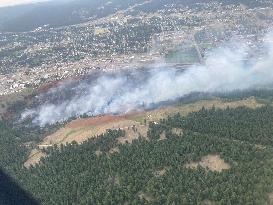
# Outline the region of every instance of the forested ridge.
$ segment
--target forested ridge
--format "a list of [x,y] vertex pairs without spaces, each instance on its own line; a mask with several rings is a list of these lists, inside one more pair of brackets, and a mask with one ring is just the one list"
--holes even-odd
[[[19,164],[23,162],[25,153],[25,149],[24,148],[20,146],[21,139],[16,132],[8,127],[4,122],[0,121],[0,154],[1,158],[0,163],[0,167],[4,167],[7,169],[12,168],[10,167],[15,167]],[[15,163],[20,162],[17,164]]]
[[36,126],[34,127],[25,127],[21,125],[12,126],[11,124],[0,120],[0,168],[7,172],[16,178],[16,174],[22,170],[23,164],[27,159],[31,148],[35,146],[35,143],[39,141],[48,134],[56,130],[60,125],[49,126],[46,128],[41,128]]
[[[273,110],[270,105],[256,110],[254,110],[247,108],[241,108],[221,110],[217,110],[214,108],[210,110],[203,109],[198,112],[192,113],[185,119],[183,119],[180,122],[184,128],[194,131],[202,133],[207,133],[232,139],[240,140],[252,143],[267,145],[273,145],[273,135],[272,122]],[[178,119],[173,119],[173,123],[177,123],[176,120],[179,120],[179,116]]]
[[[49,157],[43,159],[41,165],[22,171],[18,177],[23,185],[28,190],[44,204],[201,204],[207,201],[218,204],[268,204],[268,194],[273,191],[273,151],[272,147],[273,109],[270,105],[255,110],[243,108],[220,110],[213,108],[209,110],[204,109],[184,117],[177,115],[161,120],[160,124],[150,123],[148,139],[140,138],[131,144],[120,145],[116,139],[125,135],[124,130],[110,130],[105,134],[95,139],[91,139],[80,145],[73,143],[66,146],[52,148],[47,150]],[[202,157],[212,154],[219,155],[231,168],[220,172],[212,171],[207,168],[199,166],[195,169],[187,167],[188,163],[200,161]],[[183,133],[174,133],[172,128],[183,129]],[[159,140],[163,131],[167,139]],[[162,175],[154,174],[164,170]]]
[[[174,204],[269,204],[269,195],[273,193],[273,108],[270,104],[270,96],[267,96],[267,105],[257,109],[244,108],[228,108],[224,110],[215,108],[209,109],[204,108],[197,112],[193,112],[186,116],[176,115],[163,119],[159,123],[149,122],[149,129],[147,138],[141,137],[130,144],[120,144],[117,139],[126,136],[126,130],[109,130],[103,135],[90,139],[82,144],[73,143],[58,147],[52,147],[46,150],[48,157],[42,159],[39,165],[27,169],[22,166],[28,155],[30,150],[25,144],[30,141],[38,141],[46,131],[43,129],[27,127],[12,127],[0,121],[0,166],[6,170],[24,189],[28,191],[44,205],[78,204]],[[205,156],[216,156],[226,164],[226,168],[216,171],[201,163]],[[54,131],[54,127],[50,127],[47,131]]]

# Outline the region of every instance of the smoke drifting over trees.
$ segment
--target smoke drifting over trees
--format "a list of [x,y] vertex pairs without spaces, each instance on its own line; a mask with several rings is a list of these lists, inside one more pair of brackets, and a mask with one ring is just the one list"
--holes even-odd
[[34,108],[25,111],[22,115],[23,119],[29,116],[33,117],[33,122],[41,126],[66,120],[71,117],[85,114],[90,115],[95,115],[119,113],[124,113],[135,110],[149,108],[153,107],[162,102],[171,101],[175,100],[193,92],[225,92],[248,89],[270,85],[273,81],[273,32],[264,37],[263,55],[258,57],[252,58],[247,60],[247,54],[250,50],[244,42],[231,43],[220,48],[214,50],[207,56],[205,65],[194,65],[189,67],[182,72],[163,64],[157,65],[150,69],[113,73],[115,74],[100,73],[90,77],[80,82],[74,82],[64,83],[44,94],[38,97],[41,104]]

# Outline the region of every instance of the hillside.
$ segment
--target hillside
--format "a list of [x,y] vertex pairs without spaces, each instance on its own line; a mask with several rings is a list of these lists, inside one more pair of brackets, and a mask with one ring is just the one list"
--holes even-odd
[[273,118],[272,95],[270,90],[260,90],[221,94],[221,97],[210,99],[197,97],[185,99],[177,104],[143,112],[133,113],[122,116],[101,116],[89,118],[81,118],[52,126],[48,126],[41,128],[24,124],[12,124],[1,122],[0,127],[1,150],[0,166],[10,174],[16,182],[43,204],[47,205],[56,204],[190,204],[269,204],[273,202],[273,166],[272,162],[273,146]]
[[138,136],[147,137],[147,131],[149,127],[149,123],[152,122],[159,123],[161,119],[171,116],[178,113],[185,116],[194,111],[199,111],[204,107],[208,109],[214,106],[218,108],[224,109],[228,107],[233,108],[241,107],[243,106],[255,109],[264,106],[264,104],[260,103],[254,98],[246,98],[248,99],[234,101],[230,102],[218,99],[212,100],[207,100],[199,101],[194,103],[163,107],[158,109],[144,112],[131,113],[123,116],[113,116],[109,115],[78,119],[72,121],[67,124],[56,132],[45,137],[30,153],[28,159],[24,164],[26,168],[39,162],[42,157],[46,156],[42,149],[50,147],[65,145],[74,141],[80,144],[89,139],[91,139],[103,134],[109,130],[121,129],[125,131],[125,137],[118,140],[122,144],[132,141],[140,137]]
[[28,200],[44,205],[273,205],[273,7],[273,0],[49,0],[41,2],[0,8],[0,205],[31,205]]
[[19,175],[25,187],[44,204],[178,204],[269,204],[273,189],[272,138],[273,128],[273,109],[270,105],[262,108],[253,109],[241,107],[222,110],[213,108],[208,110],[204,108],[185,117],[178,114],[173,117],[161,120],[160,123],[150,123],[147,137],[141,137],[125,144],[120,143],[120,139],[126,137],[124,130],[109,130],[104,134],[89,140],[79,145],[75,142],[59,147],[50,147],[46,152],[50,156],[42,160],[41,165],[28,169]]

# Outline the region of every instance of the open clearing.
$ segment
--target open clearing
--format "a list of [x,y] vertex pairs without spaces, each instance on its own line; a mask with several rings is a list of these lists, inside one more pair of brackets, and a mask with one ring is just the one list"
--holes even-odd
[[111,128],[112,130],[119,129],[123,129],[128,132],[128,140],[132,137],[131,132],[132,127],[136,127],[136,129],[140,130],[140,123],[132,120],[127,119],[123,117],[117,116],[103,116],[103,117],[84,119],[80,119],[73,121],[53,134],[48,136],[43,140],[42,145],[50,145],[54,144],[58,145],[63,144],[70,143],[74,141],[81,143],[90,138],[96,137],[104,133]]
[[125,137],[121,137],[117,139],[120,144],[131,143],[133,142],[133,140],[137,139],[141,136],[145,138],[147,138],[148,127],[144,125],[140,125],[137,123],[139,125],[135,125],[131,127],[123,128],[125,131]]
[[186,168],[195,169],[199,166],[203,167],[204,168],[211,170],[209,171],[219,172],[223,172],[221,171],[230,169],[230,165],[227,163],[222,159],[221,159],[219,155],[208,155],[204,157],[198,162],[191,162],[185,165]]
[[167,171],[167,170],[165,167],[164,169],[158,170],[153,173],[155,177],[160,177],[165,175]]
[[[122,116],[110,116],[112,115],[94,117],[74,120],[63,127],[53,134],[46,137],[37,147],[36,151],[40,149],[55,145],[59,145],[73,142],[74,141],[81,143],[90,138],[96,137],[104,133],[109,129],[122,129],[126,132],[126,136],[118,139],[119,143],[123,144],[126,143],[132,143],[132,141],[140,136],[147,137],[148,126],[149,122],[158,122],[162,119],[174,114],[179,113],[185,116],[190,113],[202,109],[202,107],[209,108],[215,107],[216,108],[224,109],[228,107],[233,108],[245,106],[254,109],[265,105],[257,102],[255,98],[251,97],[243,100],[229,102],[218,99],[210,100],[204,100],[193,103],[174,106],[169,106],[150,111],[139,112],[137,113],[132,113]],[[35,155],[31,154],[26,162],[27,166],[33,162],[38,163],[41,157],[43,157],[42,152],[38,151],[42,153]],[[183,134],[183,130],[176,129],[172,131],[177,134]],[[162,136],[162,140],[164,140],[165,136]]]
[[25,167],[28,168],[32,165],[38,164],[39,163],[41,158],[46,156],[46,154],[42,152],[43,151],[37,149],[33,149],[30,154],[29,157],[29,158],[24,164]]

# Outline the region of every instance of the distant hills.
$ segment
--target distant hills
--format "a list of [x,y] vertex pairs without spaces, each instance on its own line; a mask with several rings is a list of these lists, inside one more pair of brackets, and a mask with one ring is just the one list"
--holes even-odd
[[19,32],[32,30],[36,28],[41,26],[48,25],[52,27],[62,26],[80,23],[86,21],[90,18],[96,18],[105,16],[113,13],[121,9],[125,9],[129,6],[144,0],[130,0],[126,1],[120,0],[115,0],[111,1],[107,0],[78,0],[76,1],[64,1],[57,3],[51,3],[51,2],[32,5],[33,4],[28,5],[11,7],[7,8],[0,8],[0,31]]
[[[97,18],[106,16],[114,13],[119,10],[125,9],[133,5],[145,2],[147,0],[71,0],[59,0],[42,3],[0,8],[0,32],[18,32],[29,31],[41,26],[48,25],[51,27],[56,27],[76,24],[87,21],[92,18]],[[145,4],[145,6],[141,6],[135,7],[136,11],[152,11],[164,8],[166,5],[177,4],[193,6],[197,3],[203,3],[210,2],[213,0],[153,0]],[[241,3],[250,6],[257,6],[268,5],[267,0],[216,0],[219,2],[230,4],[236,4]]]

